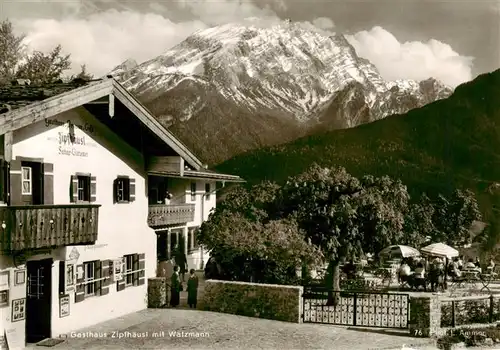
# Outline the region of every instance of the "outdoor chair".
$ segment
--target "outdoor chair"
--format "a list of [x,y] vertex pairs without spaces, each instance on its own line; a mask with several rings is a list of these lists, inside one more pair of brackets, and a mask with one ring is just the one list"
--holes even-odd
[[411,288],[417,290],[421,287],[425,288],[424,289],[424,291],[427,291],[427,287],[428,281],[426,277],[424,278],[416,278],[414,274],[410,276],[409,275],[408,283],[410,287]]

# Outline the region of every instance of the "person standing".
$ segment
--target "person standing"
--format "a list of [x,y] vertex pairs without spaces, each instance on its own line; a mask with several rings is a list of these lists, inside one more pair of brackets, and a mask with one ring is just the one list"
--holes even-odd
[[179,274],[178,272],[179,268],[178,266],[174,266],[173,271],[171,278],[171,288],[170,286],[171,293],[170,302],[170,306],[175,307],[179,305],[180,303],[180,299],[181,283],[179,278]]
[[165,282],[166,291],[165,294],[165,305],[167,305],[170,299],[170,287],[169,278],[172,276],[174,264],[173,259],[169,259],[163,258],[158,264],[157,273],[157,277],[159,277],[164,278]]
[[197,302],[197,296],[199,280],[195,273],[195,269],[191,269],[190,272],[190,276],[187,283],[188,300],[188,304],[190,308],[196,308]]
[[175,262],[176,264],[179,268],[179,272],[181,279],[182,282],[186,281],[185,280],[185,275],[187,271],[187,258],[183,248],[184,247],[181,243],[181,245],[177,245],[175,249]]

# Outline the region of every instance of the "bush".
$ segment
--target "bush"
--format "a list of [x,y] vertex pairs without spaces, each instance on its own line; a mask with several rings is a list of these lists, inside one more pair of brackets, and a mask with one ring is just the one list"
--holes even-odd
[[[451,345],[460,343],[464,342],[466,346],[473,346],[492,345],[495,343],[500,343],[500,327],[489,326],[491,327],[477,328],[466,328],[456,329],[448,331],[448,334],[442,337],[438,341],[438,347],[441,349],[447,349],[451,348]],[[488,339],[490,340],[488,345]]]
[[[463,300],[455,301],[455,326],[462,325],[486,323],[494,322],[500,320],[500,299],[493,299],[493,311],[492,318],[490,321],[490,299],[468,300]],[[452,301],[443,302],[441,308],[441,327],[453,327],[452,316]]]

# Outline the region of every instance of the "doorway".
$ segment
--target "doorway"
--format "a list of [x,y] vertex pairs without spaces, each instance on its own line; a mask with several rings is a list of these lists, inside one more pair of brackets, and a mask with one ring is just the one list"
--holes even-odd
[[36,205],[43,204],[43,164],[39,162],[22,161],[21,166],[21,179],[22,201],[23,205]]
[[51,338],[51,295],[52,269],[53,259],[43,259],[45,260],[31,261],[27,261],[27,282],[26,315],[26,343],[35,343],[47,338]]

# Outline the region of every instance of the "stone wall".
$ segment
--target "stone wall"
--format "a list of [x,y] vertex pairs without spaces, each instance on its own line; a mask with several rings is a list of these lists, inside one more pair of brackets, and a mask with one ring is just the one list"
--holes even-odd
[[212,280],[207,280],[203,297],[202,302],[204,310],[227,313],[244,316],[253,317],[298,323],[301,323],[302,307],[302,300],[303,288],[299,286],[289,286],[226,281]]
[[161,277],[152,278],[148,279],[148,308],[159,308],[164,307],[167,303],[167,294],[166,279]]

